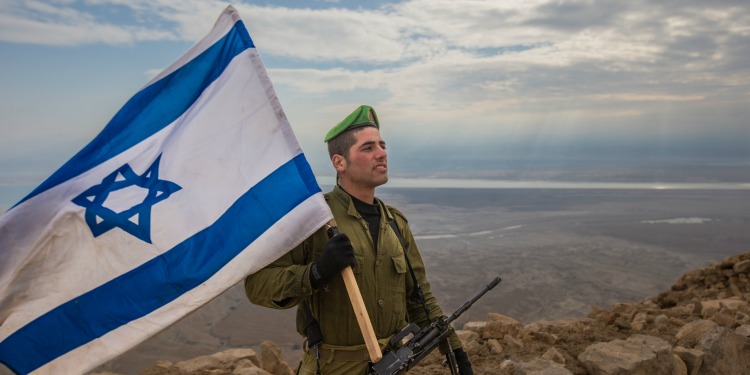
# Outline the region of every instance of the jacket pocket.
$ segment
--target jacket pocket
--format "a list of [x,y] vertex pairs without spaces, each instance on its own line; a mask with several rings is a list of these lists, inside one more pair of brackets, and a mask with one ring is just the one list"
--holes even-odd
[[401,254],[393,255],[391,256],[394,266],[395,271],[399,274],[403,274],[407,272],[407,265],[405,259],[405,257],[403,253],[399,253]]

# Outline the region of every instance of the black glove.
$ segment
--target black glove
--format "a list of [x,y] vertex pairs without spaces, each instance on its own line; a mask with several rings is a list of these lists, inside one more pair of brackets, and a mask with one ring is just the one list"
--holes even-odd
[[453,351],[455,356],[460,375],[474,375],[471,363],[466,352],[462,348],[458,348]]
[[312,286],[317,289],[319,286],[328,284],[331,279],[345,268],[349,266],[354,267],[356,264],[356,260],[353,247],[348,237],[344,234],[340,234],[329,239],[324,248],[323,253],[316,263],[312,265],[310,276]]

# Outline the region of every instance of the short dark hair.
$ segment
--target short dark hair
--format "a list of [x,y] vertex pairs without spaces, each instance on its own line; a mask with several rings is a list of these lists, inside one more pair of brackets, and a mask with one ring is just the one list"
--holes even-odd
[[349,150],[356,142],[356,138],[355,133],[356,133],[363,128],[357,128],[345,132],[339,135],[332,139],[328,142],[328,146],[329,158],[332,158],[335,154],[342,155],[348,162],[349,158]]

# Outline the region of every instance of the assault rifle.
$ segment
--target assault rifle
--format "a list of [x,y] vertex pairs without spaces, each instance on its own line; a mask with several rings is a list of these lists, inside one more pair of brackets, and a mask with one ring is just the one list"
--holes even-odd
[[[395,375],[400,374],[412,368],[433,350],[447,340],[449,335],[455,330],[449,325],[468,309],[486,293],[500,283],[501,278],[497,277],[481,291],[467,302],[466,302],[449,317],[443,316],[424,329],[420,329],[416,324],[412,323],[392,338],[383,353],[383,358],[375,363],[370,363],[368,375]],[[451,374],[459,374],[452,351],[448,356],[448,364],[451,370]],[[402,340],[410,334],[414,335],[402,346],[398,346]]]

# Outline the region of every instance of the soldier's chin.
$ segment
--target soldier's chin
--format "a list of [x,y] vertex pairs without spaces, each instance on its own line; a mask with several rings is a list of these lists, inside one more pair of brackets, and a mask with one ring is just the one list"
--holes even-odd
[[385,175],[378,181],[378,186],[380,186],[386,184],[388,181],[388,177],[389,176]]

